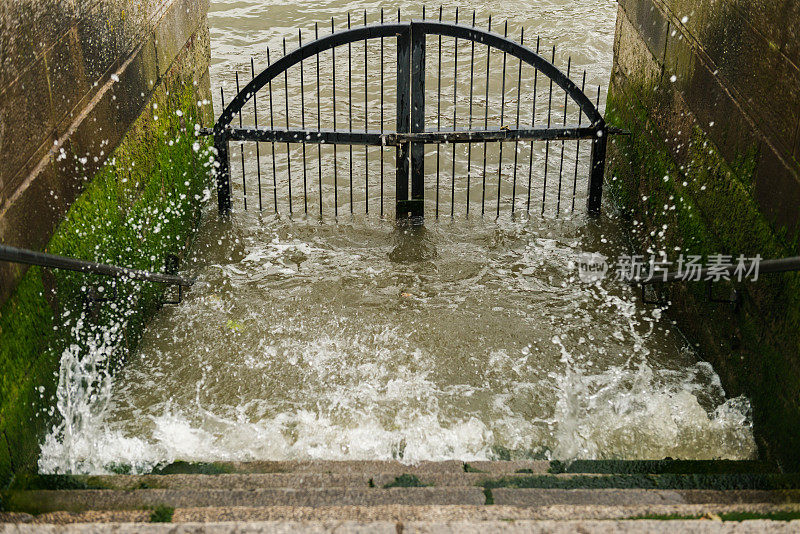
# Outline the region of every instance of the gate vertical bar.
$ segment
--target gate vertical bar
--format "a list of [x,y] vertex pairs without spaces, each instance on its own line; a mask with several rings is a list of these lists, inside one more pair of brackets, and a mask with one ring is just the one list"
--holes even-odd
[[[246,188],[245,163],[244,150],[244,143],[240,141],[242,174],[243,196],[244,210],[247,211]],[[235,78],[237,94],[237,96],[240,91],[239,77],[238,70],[235,74]],[[240,109],[238,113],[239,123],[239,127],[242,128],[242,114]]]
[[216,180],[218,199],[218,206],[219,214],[223,216],[229,214],[231,209],[230,180],[230,171],[228,159],[228,143],[227,136],[221,131],[215,131],[214,136],[214,146],[216,150],[216,160],[219,165],[216,170]]
[[[216,180],[218,199],[218,210],[220,215],[223,216],[230,214],[231,208],[230,169],[228,150],[228,137],[225,131],[221,128],[215,126],[214,133],[214,146],[216,150],[216,161],[218,164],[216,171]],[[221,87],[220,91],[221,97],[221,106],[224,110],[224,93]]]
[[[352,113],[353,109],[352,76],[352,42],[349,41],[347,45],[348,47],[348,118],[350,131],[353,131],[353,120]],[[348,144],[349,154],[349,190],[350,210],[351,216],[354,212],[353,197],[353,144]],[[351,18],[348,10],[347,19],[347,28],[351,29]]]
[[[255,145],[256,153],[258,190],[259,206],[259,211],[263,210],[261,183],[260,160],[260,153],[259,144],[257,141]],[[257,95],[257,90],[253,94],[254,120],[255,128],[258,129],[258,111],[256,99]],[[251,80],[255,78],[254,65],[254,60],[251,56]]]
[[[412,133],[424,133],[425,111],[425,59],[426,35],[411,23],[410,29],[411,47],[411,76],[410,80],[411,92],[411,113],[410,120]],[[410,148],[411,198],[414,202],[412,206],[412,216],[419,224],[424,214],[424,143],[418,142],[412,142]]]
[[[290,143],[286,142],[287,166],[288,199],[289,209],[289,215],[293,215],[292,196],[291,165],[291,154]],[[285,114],[287,132],[290,128],[289,111],[289,96],[288,73],[288,69],[283,71],[284,77]],[[286,40],[284,37],[283,42],[283,54],[285,58],[287,53],[286,44]]]
[[[410,83],[411,37],[409,29],[397,35],[397,133],[406,133],[410,132],[410,111],[411,89]],[[410,143],[406,142],[398,145],[396,151],[396,219],[407,218],[408,212],[402,212],[409,198],[409,173]]]
[[[442,68],[442,34],[438,35],[437,90],[437,98],[436,127],[437,131],[441,131],[441,90]],[[436,144],[436,174],[435,197],[435,218],[438,219],[439,213],[439,200],[440,178],[440,168],[441,144]],[[443,10],[443,6],[440,5],[438,21],[442,23]]]
[[[457,105],[457,85],[458,79],[457,75],[458,69],[458,38],[455,38],[454,43],[454,62],[453,95],[453,130],[456,131]],[[451,168],[452,172],[451,179],[451,207],[450,214],[451,218],[454,217],[455,195],[455,184],[456,176],[455,172],[456,164],[456,144],[452,143],[452,157]],[[458,24],[459,14],[459,10],[456,6],[455,19],[455,23]]]
[[[587,209],[589,216],[595,218],[600,215],[602,191],[605,165],[608,132],[605,123],[601,122],[598,126],[591,147],[591,165],[588,196],[587,203]],[[597,106],[599,110],[600,87],[598,85]]]

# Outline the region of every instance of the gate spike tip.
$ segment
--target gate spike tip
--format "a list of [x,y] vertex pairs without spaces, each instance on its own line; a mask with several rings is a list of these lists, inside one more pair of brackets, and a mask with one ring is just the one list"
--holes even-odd
[[349,30],[351,26],[351,18],[350,13],[348,10],[347,17],[347,26]]
[[318,29],[318,24],[316,21],[314,26],[315,32],[315,39],[317,39],[319,38]]
[[367,11],[365,8],[364,13],[364,26],[368,25],[367,24]]
[[504,26],[504,37],[507,37],[508,33],[508,22],[506,19]]
[[455,19],[455,23],[458,24],[459,14],[459,8],[460,7],[456,6]]
[[443,21],[442,20],[443,11],[443,7],[444,6],[440,5],[439,14],[439,22]]
[[298,46],[302,47],[302,29],[300,28],[298,28]]
[[488,31],[491,31],[491,28],[492,16],[493,15],[489,14],[488,21]]
[[335,32],[334,17],[331,17],[331,33],[333,33]]
[[286,39],[284,36],[283,41],[283,49],[284,57],[286,54]]
[[401,12],[400,7],[398,7],[397,12],[398,18],[398,22],[402,21],[401,20]]
[[475,27],[476,21],[476,10],[474,9],[473,8],[472,26]]
[[380,13],[380,21],[382,25],[384,22],[384,8],[381,8]]
[[426,7],[423,3],[422,10],[422,19],[424,20],[426,17]]

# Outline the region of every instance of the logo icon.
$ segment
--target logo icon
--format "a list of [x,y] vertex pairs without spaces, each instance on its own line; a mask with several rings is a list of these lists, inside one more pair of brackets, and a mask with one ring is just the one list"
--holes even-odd
[[608,270],[607,258],[601,254],[585,252],[577,255],[576,263],[580,280],[585,283],[593,283],[602,280],[605,276]]

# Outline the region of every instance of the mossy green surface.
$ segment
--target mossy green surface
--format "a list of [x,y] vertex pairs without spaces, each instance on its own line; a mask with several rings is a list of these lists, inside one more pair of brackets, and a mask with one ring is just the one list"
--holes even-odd
[[384,489],[399,487],[422,487],[429,486],[429,484],[422,483],[419,478],[415,475],[411,474],[403,474],[394,478],[396,479],[388,483],[383,486]]
[[[766,218],[753,194],[753,174],[759,155],[755,145],[743,151],[732,161],[726,161],[708,135],[695,122],[687,129],[685,112],[672,88],[661,88],[619,75],[613,78],[607,105],[608,122],[633,133],[629,136],[616,136],[610,145],[609,162],[606,172],[606,189],[616,209],[628,221],[635,253],[665,250],[674,261],[679,253],[698,255],[724,254],[768,259],[799,255],[797,238]],[[756,439],[762,453],[788,471],[800,470],[800,354],[800,273],[762,274],[756,282],[714,284],[715,295],[726,296],[733,286],[743,296],[739,307],[709,301],[705,283],[673,283],[664,288],[672,305],[668,311],[686,337],[698,347],[701,357],[712,363],[730,397],[744,394],[751,400]]]
[[778,467],[773,463],[758,461],[707,460],[577,460],[569,462],[551,461],[549,472],[553,474],[570,473],[615,474],[742,474],[765,473],[778,473]]
[[774,474],[756,473],[754,474],[665,474],[657,475],[647,474],[587,476],[577,475],[569,477],[560,477],[551,475],[513,476],[485,479],[477,484],[485,488],[531,488],[554,489],[595,489],[612,488],[689,490],[691,489],[726,490],[800,490],[800,474]]
[[[726,521],[737,522],[749,520],[791,521],[800,519],[800,512],[792,511],[778,511],[765,513],[751,512],[725,512],[713,515],[724,523]],[[646,515],[628,518],[631,520],[683,520],[714,519],[710,516],[673,514],[649,514]]]
[[466,462],[463,465],[463,467],[464,471],[470,473],[478,473],[485,472],[484,470],[478,469]]
[[155,469],[151,473],[157,475],[190,474],[215,475],[220,474],[234,473],[234,469],[228,464],[177,461]]
[[174,512],[174,507],[163,505],[159,505],[151,512],[150,519],[150,523],[167,523],[171,522]]
[[[47,252],[72,257],[153,271],[163,271],[167,254],[182,254],[198,224],[209,173],[204,160],[207,141],[195,136],[193,126],[199,119],[197,87],[165,82],[151,97],[163,114],[157,121],[151,109],[145,111],[70,208],[46,247]],[[135,346],[147,320],[159,306],[164,288],[159,284],[125,281],[117,281],[118,297],[112,301],[85,307],[85,288],[92,286],[110,287],[110,279],[93,275],[32,267],[24,275],[13,294],[0,309],[0,485],[5,485],[15,473],[33,472],[36,468],[40,439],[55,416],[52,408],[61,354],[74,340],[63,324],[85,314],[86,331],[99,332],[106,325],[120,324],[115,353],[108,363],[112,366],[119,364]]]

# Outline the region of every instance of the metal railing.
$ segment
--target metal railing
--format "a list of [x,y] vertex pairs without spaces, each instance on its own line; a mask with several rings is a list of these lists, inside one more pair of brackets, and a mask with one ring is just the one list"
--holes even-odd
[[729,281],[736,276],[737,272],[743,271],[747,273],[755,271],[758,275],[785,272],[800,271],[800,255],[786,258],[752,261],[741,265],[735,264],[701,268],[693,271],[691,277],[686,277],[686,270],[670,271],[662,276],[640,277],[630,281],[634,285],[640,285],[642,302],[649,304],[656,304],[661,305],[666,304],[665,300],[657,300],[648,299],[646,295],[646,286],[655,284],[685,281],[706,282],[708,287],[708,299],[713,302],[731,303],[737,305],[741,302],[741,293],[732,288],[730,297],[722,299],[715,298],[713,292],[713,280],[709,278],[710,275],[724,281]]
[[[193,286],[196,280],[173,274],[158,273],[83,260],[46,253],[33,251],[0,244],[0,261],[3,261],[50,268],[60,269],[105,276],[122,279],[146,281],[178,286],[178,301],[166,301],[165,303],[179,303],[182,298],[182,288]],[[177,261],[168,262],[177,267]],[[101,300],[96,298],[92,300]]]

